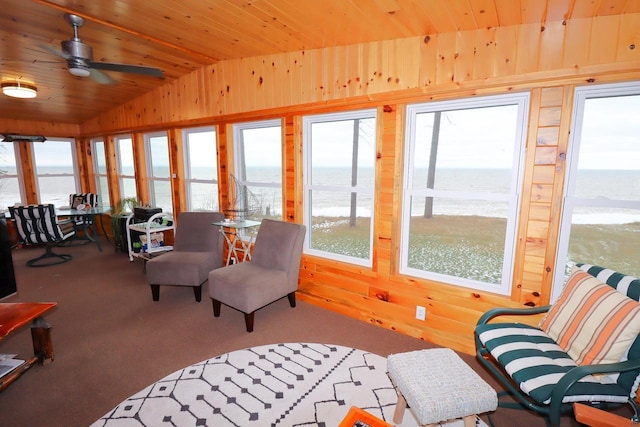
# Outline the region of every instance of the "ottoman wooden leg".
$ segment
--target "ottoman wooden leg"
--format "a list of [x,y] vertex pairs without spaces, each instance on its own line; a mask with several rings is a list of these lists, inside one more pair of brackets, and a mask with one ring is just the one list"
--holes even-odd
[[464,427],[475,427],[476,425],[476,421],[475,423],[476,417],[475,415],[470,415],[472,416],[467,416],[463,418],[464,422]]
[[393,419],[394,423],[399,424],[401,424],[403,419],[405,410],[407,406],[406,400],[405,399],[401,392],[398,389],[398,399],[394,413]]

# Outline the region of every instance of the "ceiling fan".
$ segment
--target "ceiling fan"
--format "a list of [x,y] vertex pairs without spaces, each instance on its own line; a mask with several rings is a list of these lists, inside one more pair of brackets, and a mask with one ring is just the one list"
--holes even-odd
[[53,54],[63,58],[67,61],[69,71],[73,76],[85,77],[89,76],[99,83],[104,84],[111,84],[116,82],[111,77],[99,70],[103,70],[144,75],[163,78],[163,72],[159,69],[150,67],[93,61],[93,49],[88,45],[83,43],[78,36],[78,28],[84,25],[84,19],[79,16],[71,14],[64,14],[65,18],[73,28],[74,35],[71,40],[61,42],[61,51],[55,49],[46,45],[42,46],[44,49]]

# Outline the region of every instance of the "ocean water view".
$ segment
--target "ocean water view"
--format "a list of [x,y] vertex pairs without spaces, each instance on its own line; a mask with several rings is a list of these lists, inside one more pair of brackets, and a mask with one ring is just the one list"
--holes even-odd
[[[640,201],[640,171],[624,170],[581,170],[576,183],[576,197],[586,198]],[[495,192],[508,192],[511,179],[510,171],[494,169],[442,169],[437,171],[435,190],[464,191],[484,191],[490,189]],[[58,206],[69,205],[69,194],[75,192],[75,180],[73,176],[59,176],[64,173],[69,173],[69,167],[48,167],[40,169],[38,183],[40,193],[45,201]],[[438,215],[494,217],[504,218],[506,210],[501,203],[471,203],[467,200],[451,198],[437,198],[433,212]],[[629,209],[618,209],[614,211],[606,208],[589,207],[574,210],[573,224],[622,224],[640,222],[640,211]],[[340,194],[316,189],[313,193],[313,216],[334,217],[349,217],[350,205],[350,191]],[[349,188],[352,178],[350,168],[315,168],[312,172],[313,185]],[[369,190],[359,193],[357,203],[357,217],[370,217],[374,190],[374,172],[372,168],[360,168],[357,183],[358,187]],[[6,174],[0,175],[0,209],[6,210],[8,206],[20,202],[20,193],[16,179],[6,178],[17,173],[14,169],[5,168]],[[253,186],[249,188],[254,193],[262,206],[269,206],[271,214],[281,214],[281,202],[276,189]],[[247,177],[251,182],[280,183],[280,174],[278,168],[247,168]],[[218,205],[212,200],[218,196],[212,193],[210,184],[193,184],[191,191],[193,200],[204,207]],[[156,205],[169,207],[172,203],[166,180],[158,186]],[[423,215],[423,201],[417,201],[413,206],[412,216]],[[426,170],[416,170],[414,182],[425,182]],[[135,194],[135,187],[132,179],[125,183],[125,194]],[[204,170],[200,172],[196,169],[193,176],[203,179],[211,176],[211,172]]]

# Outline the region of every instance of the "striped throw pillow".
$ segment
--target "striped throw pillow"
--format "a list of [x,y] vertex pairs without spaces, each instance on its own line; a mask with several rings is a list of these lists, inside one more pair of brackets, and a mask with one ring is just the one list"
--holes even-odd
[[539,327],[580,365],[618,362],[634,341],[640,331],[640,304],[622,294],[593,276],[573,266],[572,272],[560,297],[540,323]]

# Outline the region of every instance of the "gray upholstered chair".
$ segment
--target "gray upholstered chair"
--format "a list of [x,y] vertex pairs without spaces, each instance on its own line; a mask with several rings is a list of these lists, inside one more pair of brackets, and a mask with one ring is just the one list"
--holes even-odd
[[298,288],[298,281],[303,242],[305,235],[305,226],[299,224],[263,219],[258,232],[250,261],[231,265],[209,272],[209,292],[212,300],[214,316],[219,317],[222,303],[244,313],[247,332],[253,332],[254,317],[255,311],[287,295],[292,308],[296,306],[295,293]]
[[45,245],[45,253],[40,256],[27,261],[26,265],[32,267],[41,267],[59,264],[72,260],[72,255],[55,253],[53,251],[53,247],[63,242],[75,234],[73,221],[58,221],[56,215],[55,209],[53,204],[41,204],[36,205],[9,207],[10,214],[14,221],[21,245]]
[[223,266],[223,238],[218,228],[211,223],[224,220],[224,214],[217,212],[183,212],[179,216],[175,232],[174,250],[153,258],[146,263],[146,276],[151,288],[153,301],[159,301],[160,285],[187,286],[192,287],[197,302],[201,301],[202,286],[207,280],[209,272]]

